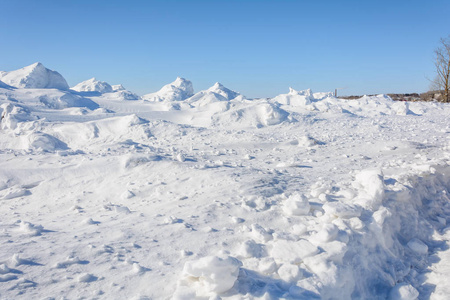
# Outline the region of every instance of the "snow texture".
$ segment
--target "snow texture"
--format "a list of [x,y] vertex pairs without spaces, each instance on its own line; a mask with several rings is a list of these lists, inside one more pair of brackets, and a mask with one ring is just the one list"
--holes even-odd
[[396,102],[384,95],[366,96],[353,100],[338,99],[331,93],[314,93],[310,90],[294,91],[268,99],[249,99],[218,84],[207,90],[194,93],[191,82],[180,78],[148,97],[127,99],[123,86],[107,86],[93,81],[76,91],[49,81],[47,69],[38,65],[11,72],[0,72],[6,83],[0,87],[0,212],[2,216],[0,224],[0,298],[9,299],[377,299],[448,299],[450,271],[450,127],[448,121],[450,105],[431,102]]

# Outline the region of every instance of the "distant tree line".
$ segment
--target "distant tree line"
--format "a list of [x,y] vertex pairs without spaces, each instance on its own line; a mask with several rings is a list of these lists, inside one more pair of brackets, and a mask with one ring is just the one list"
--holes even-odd
[[[438,101],[448,103],[450,103],[450,35],[446,38],[441,38],[439,45],[434,52],[435,56],[434,64],[436,73],[435,78],[431,81],[430,90],[427,92],[419,94],[418,93],[400,94],[388,94],[393,100],[400,101]],[[341,96],[342,99],[357,99],[363,96]]]

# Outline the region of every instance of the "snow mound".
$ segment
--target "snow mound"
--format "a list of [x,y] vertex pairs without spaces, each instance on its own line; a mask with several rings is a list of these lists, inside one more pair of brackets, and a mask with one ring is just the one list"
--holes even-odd
[[192,299],[196,296],[211,296],[223,293],[231,289],[235,283],[238,277],[240,268],[243,264],[237,259],[232,257],[228,257],[224,259],[216,256],[207,256],[195,261],[189,261],[185,263],[183,271],[183,279],[180,280],[178,289],[174,296],[175,299]]
[[26,148],[45,152],[52,152],[58,150],[68,150],[67,144],[53,136],[45,133],[39,132],[34,132],[28,135],[27,140],[28,144]]
[[177,77],[175,81],[162,87],[158,92],[154,93],[147,94],[142,97],[144,100],[151,101],[159,102],[164,101],[182,101],[192,96],[194,93],[192,82],[181,77]]
[[45,68],[41,63],[37,62],[29,66],[13,71],[0,73],[0,80],[6,84],[18,88],[34,89],[41,88],[53,88],[63,90],[70,89],[65,79],[58,72]]
[[240,95],[239,93],[231,90],[225,87],[221,84],[218,82],[216,82],[213,86],[208,89],[207,91],[214,92],[212,93],[218,94],[224,97],[225,99],[230,100],[234,99],[235,98]]
[[78,84],[70,89],[80,92],[89,92],[108,93],[113,92],[113,89],[111,85],[110,85],[106,82],[97,80],[96,78],[91,78]]
[[18,124],[22,122],[32,121],[37,120],[37,117],[31,115],[29,110],[22,106],[15,104],[5,103],[0,105],[1,125],[1,130],[9,129],[13,129],[17,128]]
[[112,147],[125,148],[134,147],[139,142],[146,142],[151,135],[151,133],[147,125],[149,122],[134,115],[128,115],[126,116],[109,118],[81,123],[73,123],[65,124],[53,128],[51,133],[59,138],[66,143],[73,149],[80,149],[88,147],[94,147],[99,144],[106,144]]
[[311,104],[311,103],[314,99],[313,92],[309,89],[301,91],[297,91],[292,88],[289,88],[290,90],[288,94],[281,94],[273,98],[272,101],[283,105],[300,106],[305,106]]
[[289,113],[275,105],[267,102],[257,102],[244,105],[237,105],[222,113],[218,113],[212,116],[212,125],[219,126],[242,127],[254,127],[258,128],[280,124],[280,123],[291,120]]

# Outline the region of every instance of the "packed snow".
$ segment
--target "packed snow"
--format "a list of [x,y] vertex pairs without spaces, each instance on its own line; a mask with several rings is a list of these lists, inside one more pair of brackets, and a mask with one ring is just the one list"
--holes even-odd
[[189,80],[178,78],[158,91],[139,97],[119,84],[113,85],[93,79],[81,83],[70,89],[61,75],[37,63],[19,70],[0,73],[0,199],[1,203],[0,238],[0,299],[332,299],[448,299],[450,272],[450,195],[450,105],[432,102],[395,102],[385,95],[367,96],[353,100],[338,99],[329,93],[291,90],[274,98],[250,99],[218,83],[206,90],[195,92]]

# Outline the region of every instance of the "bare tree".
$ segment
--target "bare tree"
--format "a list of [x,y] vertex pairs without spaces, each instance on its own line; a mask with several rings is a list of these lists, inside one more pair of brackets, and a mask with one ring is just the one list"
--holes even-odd
[[442,95],[442,102],[450,102],[450,36],[446,38],[441,38],[440,42],[440,46],[435,50],[435,59],[436,77],[432,83],[432,89],[440,91]]

